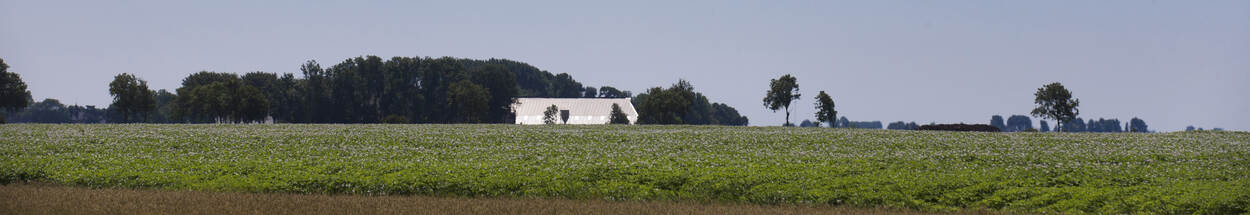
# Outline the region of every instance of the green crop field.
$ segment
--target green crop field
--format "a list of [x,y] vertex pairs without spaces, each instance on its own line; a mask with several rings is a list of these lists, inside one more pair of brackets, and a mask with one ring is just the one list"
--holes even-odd
[[1250,132],[1186,132],[1151,134],[965,133],[809,128],[692,126],[526,126],[504,125],[64,125],[0,124],[0,183],[32,182],[95,187],[254,192],[331,193],[374,195],[404,195],[629,200],[663,200],[773,204],[805,204],[903,208],[930,211],[985,209],[1020,212],[1237,214],[1250,212]]

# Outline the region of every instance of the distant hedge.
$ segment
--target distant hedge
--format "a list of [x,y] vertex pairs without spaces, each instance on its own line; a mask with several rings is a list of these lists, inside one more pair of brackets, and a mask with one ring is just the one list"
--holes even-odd
[[998,132],[1002,131],[998,128],[990,125],[982,124],[961,124],[943,124],[923,125],[917,128],[917,130],[927,130],[950,131],[963,131],[986,132]]

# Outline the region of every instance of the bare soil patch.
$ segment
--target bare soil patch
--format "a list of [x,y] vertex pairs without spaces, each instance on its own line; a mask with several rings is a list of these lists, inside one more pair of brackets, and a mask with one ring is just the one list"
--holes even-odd
[[[38,184],[11,184],[0,186],[0,214],[934,214],[924,212],[883,209],[867,209],[830,206],[766,205],[678,202],[629,202],[586,200],[480,198],[435,197],[419,196],[383,196],[253,193],[116,189],[98,189]],[[968,211],[961,214],[991,214],[983,211]]]

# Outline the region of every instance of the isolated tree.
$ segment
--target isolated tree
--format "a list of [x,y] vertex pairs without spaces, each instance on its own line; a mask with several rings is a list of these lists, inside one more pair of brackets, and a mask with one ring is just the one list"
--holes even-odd
[[[830,127],[834,127],[835,121],[837,118],[837,112],[835,109],[835,104],[831,97],[824,91],[819,91],[818,95],[814,99],[818,101],[814,104],[816,105],[817,112],[815,113],[818,123],[822,122],[829,123]],[[819,124],[816,126],[819,127]]]
[[1005,122],[1002,116],[998,115],[993,115],[991,118],[990,125],[997,128],[1001,131],[1005,131],[1006,127]]
[[[9,72],[6,70],[10,67],[0,58],[0,109],[11,111],[16,111],[29,106],[31,102],[30,100],[31,94],[27,87],[18,74]],[[4,122],[3,114],[0,114],[0,123]]]
[[1042,132],[1049,132],[1050,130],[1049,124],[1047,121],[1043,120],[1039,120],[1040,128],[1039,126],[1039,131]]
[[626,114],[625,115],[619,105],[614,103],[611,107],[610,117],[609,124],[629,124],[630,122]]
[[114,77],[114,79],[109,85],[109,94],[114,97],[112,105],[117,108],[122,115],[122,119],[127,122],[131,122],[130,116],[149,112],[155,109],[155,98],[152,91],[148,87],[147,82],[127,73],[123,73]]
[[769,109],[775,112],[780,109],[785,108],[786,120],[785,126],[793,126],[789,119],[790,117],[790,113],[788,109],[792,101],[800,99],[799,86],[795,77],[789,74],[786,74],[777,79],[770,80],[770,87],[763,100],[764,106]]
[[451,85],[448,94],[448,104],[457,111],[461,122],[474,123],[480,123],[487,113],[488,109],[490,96],[486,89],[467,80],[462,80]]
[[1068,123],[1075,119],[1079,113],[1079,99],[1073,98],[1072,93],[1057,82],[1045,85],[1039,89],[1035,94],[1035,104],[1038,106],[1030,112],[1035,116],[1058,121],[1058,125],[1064,125],[1056,128],[1056,131],[1068,131]]
[[544,124],[553,125],[551,124],[556,124],[557,116],[559,112],[559,108],[555,105],[550,106],[545,109],[543,119]]
[[1129,128],[1129,132],[1149,132],[1148,127],[1144,121],[1144,120],[1135,117],[1130,120],[1128,128]]

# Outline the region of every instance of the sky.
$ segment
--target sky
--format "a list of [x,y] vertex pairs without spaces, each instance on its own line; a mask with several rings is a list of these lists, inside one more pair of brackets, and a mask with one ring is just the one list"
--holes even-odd
[[802,97],[791,105],[792,122],[814,118],[814,95],[823,90],[834,98],[839,115],[854,121],[914,121],[918,123],[988,123],[992,115],[1027,115],[1033,107],[1033,93],[1044,84],[1060,81],[1081,101],[1080,118],[1143,118],[1154,131],[1176,131],[1188,126],[1250,131],[1250,1],[1149,1],[1143,0],[1073,1],[530,1],[88,1],[0,0],[0,57],[28,84],[34,99],[54,98],[68,104],[108,106],[107,83],[118,73],[133,73],[157,89],[176,89],[184,77],[197,71],[298,73],[301,63],[315,59],[325,67],[359,55],[503,58],[525,62],[553,73],[568,73],[587,86],[612,86],[638,92],[654,86],[667,86],[685,78],[712,101],[729,104],[749,118],[752,125],[780,125],[785,112],[765,109],[762,102],[769,80],[788,73],[797,77]]

